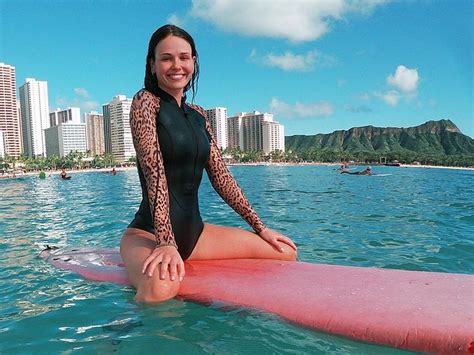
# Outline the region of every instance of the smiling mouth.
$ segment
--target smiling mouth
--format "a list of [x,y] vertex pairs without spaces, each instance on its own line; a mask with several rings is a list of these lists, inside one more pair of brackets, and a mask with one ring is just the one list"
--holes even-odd
[[180,80],[184,78],[185,78],[185,74],[172,74],[168,75],[169,78],[173,80]]

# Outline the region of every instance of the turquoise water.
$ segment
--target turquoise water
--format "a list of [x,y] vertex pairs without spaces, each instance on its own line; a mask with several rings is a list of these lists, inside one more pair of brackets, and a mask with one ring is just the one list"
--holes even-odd
[[[220,305],[206,306],[174,300],[153,307],[136,304],[133,300],[134,292],[128,288],[112,284],[88,282],[69,272],[58,270],[36,257],[43,245],[117,247],[123,230],[131,219],[139,203],[140,193],[137,173],[132,170],[113,175],[100,173],[75,173],[71,181],[62,181],[56,176],[41,180],[36,177],[0,180],[0,347],[0,353],[140,353],[165,352],[206,354],[277,353],[400,354],[404,351],[365,344],[319,333],[290,324],[272,315],[241,309],[230,309]],[[474,171],[378,167],[374,170],[387,176],[352,176],[338,174],[333,167],[319,166],[238,166],[230,169],[263,219],[268,225],[289,235],[298,244],[300,260],[323,263],[474,274]],[[245,226],[238,216],[225,206],[205,180],[201,189],[201,208],[204,219],[212,223],[239,226]]]

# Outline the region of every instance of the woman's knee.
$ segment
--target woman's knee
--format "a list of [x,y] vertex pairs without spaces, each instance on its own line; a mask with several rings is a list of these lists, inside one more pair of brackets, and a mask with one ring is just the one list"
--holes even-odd
[[295,250],[290,246],[284,243],[280,242],[280,246],[283,248],[283,252],[281,252],[279,253],[282,260],[291,261],[296,261],[297,259],[297,251]]
[[154,275],[151,279],[149,279],[138,287],[135,299],[140,302],[149,303],[155,303],[165,301],[175,297],[178,294],[180,286],[180,281],[176,280],[172,281],[168,279],[163,280],[159,279],[158,275]]

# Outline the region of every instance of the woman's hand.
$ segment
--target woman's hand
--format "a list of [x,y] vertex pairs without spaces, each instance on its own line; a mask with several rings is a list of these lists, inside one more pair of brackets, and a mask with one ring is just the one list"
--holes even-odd
[[160,279],[165,280],[168,269],[169,269],[170,280],[173,281],[179,276],[179,282],[183,280],[185,273],[184,263],[175,246],[161,246],[154,249],[144,262],[142,270],[142,273],[147,275],[148,277],[152,277],[154,272],[158,267]]
[[259,233],[259,236],[271,245],[276,249],[281,252],[283,252],[283,248],[280,246],[279,242],[286,244],[292,248],[296,251],[297,249],[296,245],[295,245],[291,239],[275,231],[268,228],[265,228],[264,230]]

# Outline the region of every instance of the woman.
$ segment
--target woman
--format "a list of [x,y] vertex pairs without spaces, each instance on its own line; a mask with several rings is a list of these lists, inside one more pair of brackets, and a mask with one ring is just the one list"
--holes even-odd
[[[198,56],[193,39],[187,32],[173,25],[164,25],[151,36],[146,60],[145,89],[140,90],[133,99],[130,116],[131,129],[138,160],[137,165],[143,197],[139,210],[125,232],[121,242],[121,253],[131,284],[137,289],[136,300],[146,302],[159,302],[173,297],[178,293],[180,284],[185,274],[184,260],[226,259],[235,258],[269,258],[291,260],[296,260],[296,247],[290,239],[265,227],[245,197],[223,162],[203,109],[197,106],[185,104],[185,92],[192,88],[194,98],[199,72]],[[255,233],[236,228],[226,227],[203,223],[199,212],[198,195],[203,169],[205,169],[214,188],[227,203],[247,221]]]

